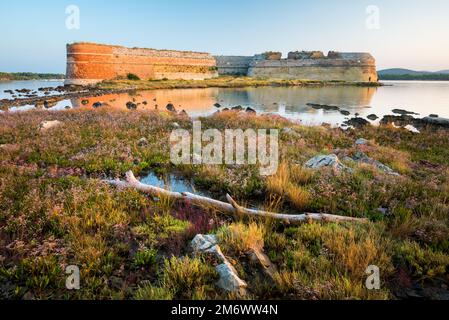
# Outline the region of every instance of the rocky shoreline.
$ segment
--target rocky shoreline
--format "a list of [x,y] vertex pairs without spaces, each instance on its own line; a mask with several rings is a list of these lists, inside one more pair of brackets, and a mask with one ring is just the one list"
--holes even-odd
[[[113,89],[103,89],[95,87],[64,86],[60,86],[62,87],[50,88],[46,92],[61,92],[61,94],[50,94],[43,96],[39,96],[28,94],[24,97],[19,97],[12,99],[4,99],[0,100],[0,110],[5,110],[10,107],[15,107],[27,105],[44,106],[49,106],[54,105],[60,101],[70,99],[89,97],[94,97],[111,94],[116,94],[127,93],[135,91],[135,88]],[[22,90],[16,90],[17,93],[28,93]],[[6,90],[7,93],[11,93],[11,90]]]
[[[17,107],[29,105],[33,105],[39,108],[49,108],[64,100],[71,99],[80,99],[88,97],[95,97],[112,94],[132,93],[138,91],[153,90],[149,88],[138,88],[138,86],[126,86],[114,88],[97,86],[60,86],[40,88],[35,91],[28,89],[4,90],[11,95],[14,99],[4,99],[0,100],[0,110],[5,111],[11,107]],[[379,123],[384,125],[391,124],[402,127],[412,126],[415,127],[410,131],[417,131],[416,128],[420,129],[427,126],[446,129],[449,128],[449,119],[441,118],[437,115],[433,114],[423,118],[415,118],[418,114],[414,112],[401,109],[393,109],[391,112],[398,115],[386,115],[381,118]],[[338,112],[347,117],[341,126],[344,128],[350,127],[359,128],[369,125],[373,122],[377,121],[380,117],[375,114],[371,114],[366,117],[368,119],[363,118],[356,112],[353,118],[348,117],[352,114],[343,108],[338,106],[314,103],[307,103],[307,106],[317,110],[332,111]],[[196,87],[192,84],[183,87]],[[38,92],[42,93],[45,95],[38,95]]]

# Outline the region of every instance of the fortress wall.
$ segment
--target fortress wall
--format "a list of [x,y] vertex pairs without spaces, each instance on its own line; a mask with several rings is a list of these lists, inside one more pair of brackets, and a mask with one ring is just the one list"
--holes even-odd
[[120,77],[125,77],[130,73],[134,74],[143,80],[152,79],[192,79],[199,80],[211,78],[217,76],[216,65],[216,61],[210,54],[193,52],[131,48],[85,43],[78,43],[67,46],[67,84],[78,84],[82,85],[91,84]]
[[289,52],[289,59],[281,59],[281,54],[275,52],[253,56],[220,56],[214,57],[207,53],[136,48],[129,48],[89,43],[76,43],[67,46],[67,77],[66,84],[86,85],[119,78],[124,78],[131,73],[136,75],[143,80],[156,79],[187,79],[202,80],[211,78],[221,75],[240,75],[254,77],[332,81],[369,82],[378,82],[375,59],[369,53],[348,53],[330,52],[327,57],[321,52],[316,51],[310,52]]
[[363,53],[339,53],[339,58],[301,59],[296,60],[292,59],[276,60],[253,60],[250,64],[248,76],[255,77],[262,77],[284,79],[297,79],[327,81],[369,82],[374,82],[378,81],[375,59],[369,54]]
[[215,56],[217,66],[219,75],[247,75],[250,64],[254,58],[253,56]]

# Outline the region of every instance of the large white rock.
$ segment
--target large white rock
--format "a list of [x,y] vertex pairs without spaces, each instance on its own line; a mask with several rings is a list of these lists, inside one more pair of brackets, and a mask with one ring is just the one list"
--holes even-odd
[[218,240],[216,236],[214,235],[205,235],[199,234],[192,240],[191,244],[192,250],[195,252],[203,252],[218,244]]
[[246,291],[247,283],[238,277],[238,273],[223,253],[218,243],[218,238],[214,235],[205,235],[197,234],[190,244],[192,249],[195,253],[206,253],[215,257],[220,264],[216,266],[216,270],[220,277],[219,281],[217,282],[217,286],[226,291],[236,293],[242,296],[246,295]]
[[53,120],[55,121],[45,121],[41,123],[40,122],[39,128],[40,130],[45,131],[53,128],[58,126],[62,124],[62,122],[57,120]]
[[238,277],[237,273],[234,267],[228,262],[226,262],[216,267],[217,272],[220,277],[219,281],[217,282],[217,286],[226,291],[239,293],[241,295],[245,295],[246,291],[247,283]]

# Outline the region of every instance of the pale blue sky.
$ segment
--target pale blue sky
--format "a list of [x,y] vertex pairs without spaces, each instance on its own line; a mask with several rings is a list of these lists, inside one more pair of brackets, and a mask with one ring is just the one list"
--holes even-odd
[[[65,44],[76,41],[87,41],[130,46],[202,51],[218,54],[250,55],[269,50],[281,51],[285,54],[292,50],[330,50],[371,52],[377,59],[379,68],[400,67],[431,70],[449,69],[449,0],[337,0],[190,0],[70,0],[23,0],[7,1],[1,0],[0,5],[0,71],[65,72]],[[65,26],[66,15],[65,8],[73,4],[81,8],[80,30],[68,30]],[[367,5],[377,5],[380,10],[380,30],[370,30],[366,26],[366,9]]]

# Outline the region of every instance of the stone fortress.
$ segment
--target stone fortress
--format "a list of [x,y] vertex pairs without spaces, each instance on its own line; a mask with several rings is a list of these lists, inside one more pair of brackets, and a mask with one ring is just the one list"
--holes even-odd
[[253,56],[213,56],[207,53],[184,51],[162,50],[135,48],[88,43],[76,43],[67,45],[67,63],[66,84],[83,85],[93,84],[106,80],[125,78],[131,73],[143,80],[177,79],[192,80],[202,80],[214,78],[220,76],[242,76],[279,79],[293,79],[327,81],[368,82],[378,82],[375,59],[369,53],[348,53],[330,52],[326,57],[322,52],[314,51],[289,52],[287,59],[283,59],[281,52],[269,52]]

